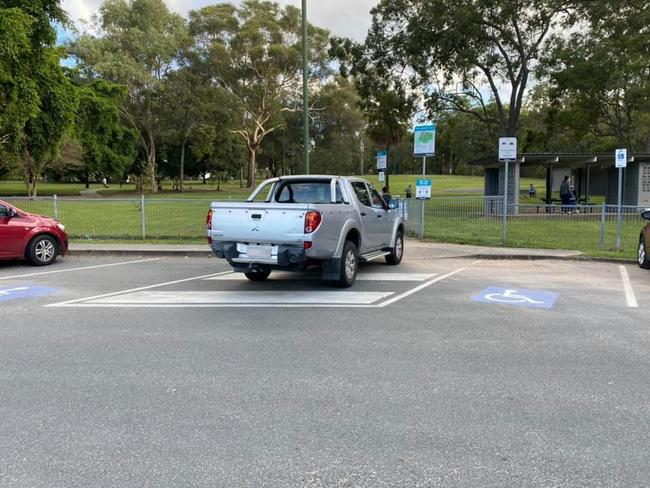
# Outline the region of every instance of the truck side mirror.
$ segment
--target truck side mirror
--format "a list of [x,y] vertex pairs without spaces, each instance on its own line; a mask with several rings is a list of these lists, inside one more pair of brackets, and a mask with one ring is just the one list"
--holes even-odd
[[8,208],[7,211],[8,218],[11,219],[17,216],[17,212],[12,208]]
[[394,210],[399,208],[399,201],[395,199],[391,199],[388,205],[389,209],[393,209]]

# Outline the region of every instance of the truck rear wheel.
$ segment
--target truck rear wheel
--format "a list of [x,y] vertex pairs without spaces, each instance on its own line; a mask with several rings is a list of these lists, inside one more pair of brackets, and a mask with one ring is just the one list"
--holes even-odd
[[268,278],[272,270],[268,267],[265,266],[253,269],[244,273],[247,278],[252,281],[257,282],[264,281]]
[[334,285],[341,288],[348,288],[355,282],[358,270],[358,260],[357,247],[353,241],[346,241],[343,250],[339,272],[339,278],[333,282]]
[[647,243],[644,236],[642,236],[639,243],[638,258],[638,262],[640,267],[644,269],[650,269],[650,255]]

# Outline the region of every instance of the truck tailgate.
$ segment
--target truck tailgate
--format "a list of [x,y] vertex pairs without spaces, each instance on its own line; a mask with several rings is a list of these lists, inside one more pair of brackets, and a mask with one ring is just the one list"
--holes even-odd
[[212,218],[212,227],[211,236],[214,241],[222,241],[233,242],[302,245],[304,238],[304,217],[310,206],[306,204],[273,204],[271,209],[268,203],[247,203],[217,202],[211,204]]

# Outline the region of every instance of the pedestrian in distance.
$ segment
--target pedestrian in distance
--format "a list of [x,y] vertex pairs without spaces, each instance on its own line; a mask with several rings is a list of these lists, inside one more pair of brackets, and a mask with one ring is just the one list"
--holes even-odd
[[106,177],[102,177],[102,180],[101,181],[104,188],[108,188],[107,179]]
[[573,197],[572,193],[571,188],[570,176],[566,175],[561,185],[560,190],[560,196],[562,207],[562,213],[566,213],[570,211],[570,207]]
[[413,195],[413,189],[411,184],[408,184],[408,185],[405,190],[405,194],[407,199],[411,199]]
[[536,196],[536,189],[534,185],[532,184],[530,184],[528,191],[528,197],[531,198],[535,198]]
[[386,186],[385,185],[382,189],[382,191],[381,195],[387,205],[391,203],[390,202],[392,198],[392,196]]

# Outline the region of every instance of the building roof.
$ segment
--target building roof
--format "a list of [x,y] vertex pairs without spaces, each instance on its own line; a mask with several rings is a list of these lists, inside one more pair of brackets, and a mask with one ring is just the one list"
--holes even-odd
[[[613,152],[611,153],[529,153],[519,154],[516,162],[533,165],[550,166],[573,166],[571,167],[591,165],[610,166],[615,166],[615,156]],[[469,165],[488,166],[496,166],[500,164],[497,154],[470,161]],[[628,163],[635,162],[650,162],[650,154],[646,153],[638,153],[636,154],[628,154]]]

